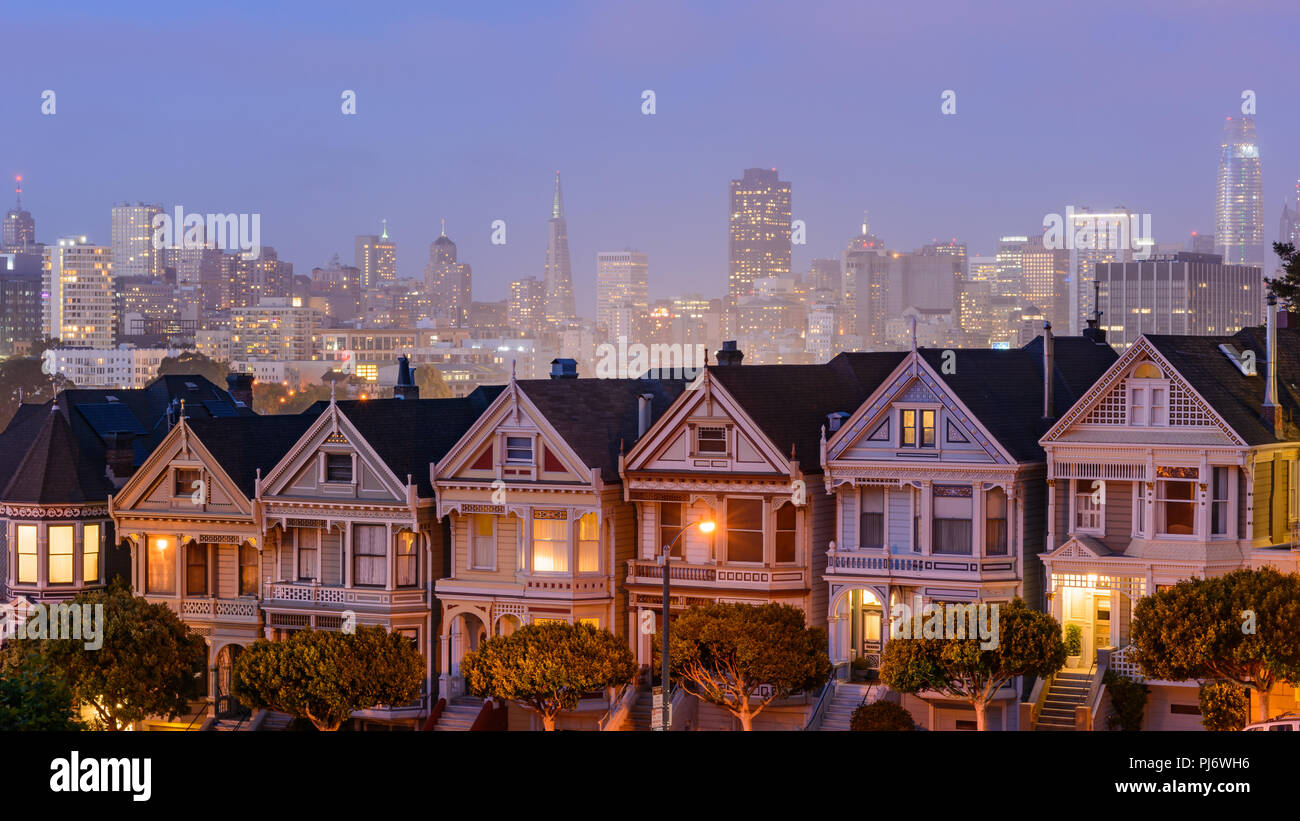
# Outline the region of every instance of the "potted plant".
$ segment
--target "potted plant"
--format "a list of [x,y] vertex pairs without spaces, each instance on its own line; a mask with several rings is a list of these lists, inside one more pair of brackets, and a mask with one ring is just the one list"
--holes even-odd
[[875,672],[870,660],[866,658],[860,657],[853,660],[852,665],[852,681],[866,681],[874,678]]
[[1064,643],[1067,654],[1067,666],[1073,669],[1080,665],[1082,649],[1082,628],[1077,624],[1072,623],[1065,626],[1064,637]]

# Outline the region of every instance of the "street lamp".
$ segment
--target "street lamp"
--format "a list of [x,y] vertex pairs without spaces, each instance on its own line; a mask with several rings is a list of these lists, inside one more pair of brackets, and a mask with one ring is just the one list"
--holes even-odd
[[661,730],[668,731],[670,717],[669,682],[669,618],[670,596],[670,578],[669,563],[673,546],[691,527],[698,526],[701,533],[710,534],[715,530],[715,522],[711,520],[703,520],[696,523],[687,525],[679,529],[670,542],[664,546],[660,557],[663,579],[661,657],[662,666],[661,681]]

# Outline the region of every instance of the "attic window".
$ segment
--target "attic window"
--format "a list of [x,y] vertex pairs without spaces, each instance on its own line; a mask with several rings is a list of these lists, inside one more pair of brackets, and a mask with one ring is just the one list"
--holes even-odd
[[506,440],[506,454],[508,463],[523,464],[533,464],[533,445],[531,437],[518,437],[508,436]]
[[326,454],[326,482],[352,482],[352,454]]
[[1238,351],[1236,347],[1230,344],[1221,344],[1217,347],[1244,376],[1255,376],[1257,372],[1255,365],[1255,351]]
[[697,453],[704,454],[726,455],[728,451],[727,444],[726,427],[702,426],[697,429],[696,438]]

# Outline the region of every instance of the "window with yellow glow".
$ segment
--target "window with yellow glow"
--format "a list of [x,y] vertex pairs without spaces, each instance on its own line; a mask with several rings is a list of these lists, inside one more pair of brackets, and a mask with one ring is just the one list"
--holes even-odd
[[146,592],[153,594],[174,594],[176,589],[175,564],[176,546],[172,538],[152,536],[147,538],[146,557]]
[[100,524],[85,524],[83,528],[83,582],[90,582],[98,581],[99,577],[100,529]]
[[74,581],[75,526],[69,525],[62,525],[48,527],[49,557],[49,582],[53,584],[68,584]]
[[491,514],[471,514],[471,569],[495,569],[496,563],[496,545],[495,532],[496,516]]
[[595,629],[600,629],[600,623],[598,618],[583,618],[579,620],[579,623],[590,626]]
[[537,519],[533,521],[533,572],[552,572],[563,573],[569,571],[568,554],[568,522],[563,520]]
[[38,542],[37,525],[18,525],[17,529],[17,550],[18,554],[17,581],[21,583],[36,583],[38,579]]
[[596,572],[600,571],[599,530],[598,520],[596,513],[587,513],[580,518],[578,524],[578,572],[583,573]]

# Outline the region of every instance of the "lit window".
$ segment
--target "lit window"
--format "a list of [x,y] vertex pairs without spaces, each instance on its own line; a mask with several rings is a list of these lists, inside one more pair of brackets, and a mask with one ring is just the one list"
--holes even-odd
[[936,411],[931,409],[903,409],[901,413],[900,436],[900,445],[904,447],[916,447],[931,448],[935,447]]
[[239,549],[239,596],[251,596],[257,594],[258,571],[258,553],[255,547],[248,544],[242,544]]
[[416,536],[413,532],[406,531],[398,534],[396,548],[396,583],[398,587],[412,587],[419,585],[419,567]]
[[36,583],[38,579],[38,549],[37,545],[38,529],[36,525],[17,525],[18,565],[17,581],[23,583]]
[[593,573],[600,571],[599,528],[597,514],[589,512],[583,515],[578,522],[578,573]]
[[191,543],[187,547],[186,576],[186,595],[206,595],[208,588],[208,544]]
[[146,559],[146,592],[153,594],[164,594],[173,595],[175,591],[175,546],[169,538],[152,536],[147,538]]
[[727,528],[726,537],[726,555],[729,562],[761,563],[763,559],[763,502],[758,499],[743,499],[731,498],[726,501]]
[[489,514],[471,514],[470,523],[472,544],[471,557],[471,569],[495,569],[496,559],[496,552],[495,529],[496,516]]
[[565,573],[569,571],[568,554],[568,522],[563,520],[535,518],[533,522],[533,571]]
[[83,529],[83,582],[92,582],[99,581],[100,525],[94,524],[84,524]]
[[73,582],[75,531],[75,527],[70,525],[50,526],[47,531],[49,543],[49,582],[56,584],[68,584]]

